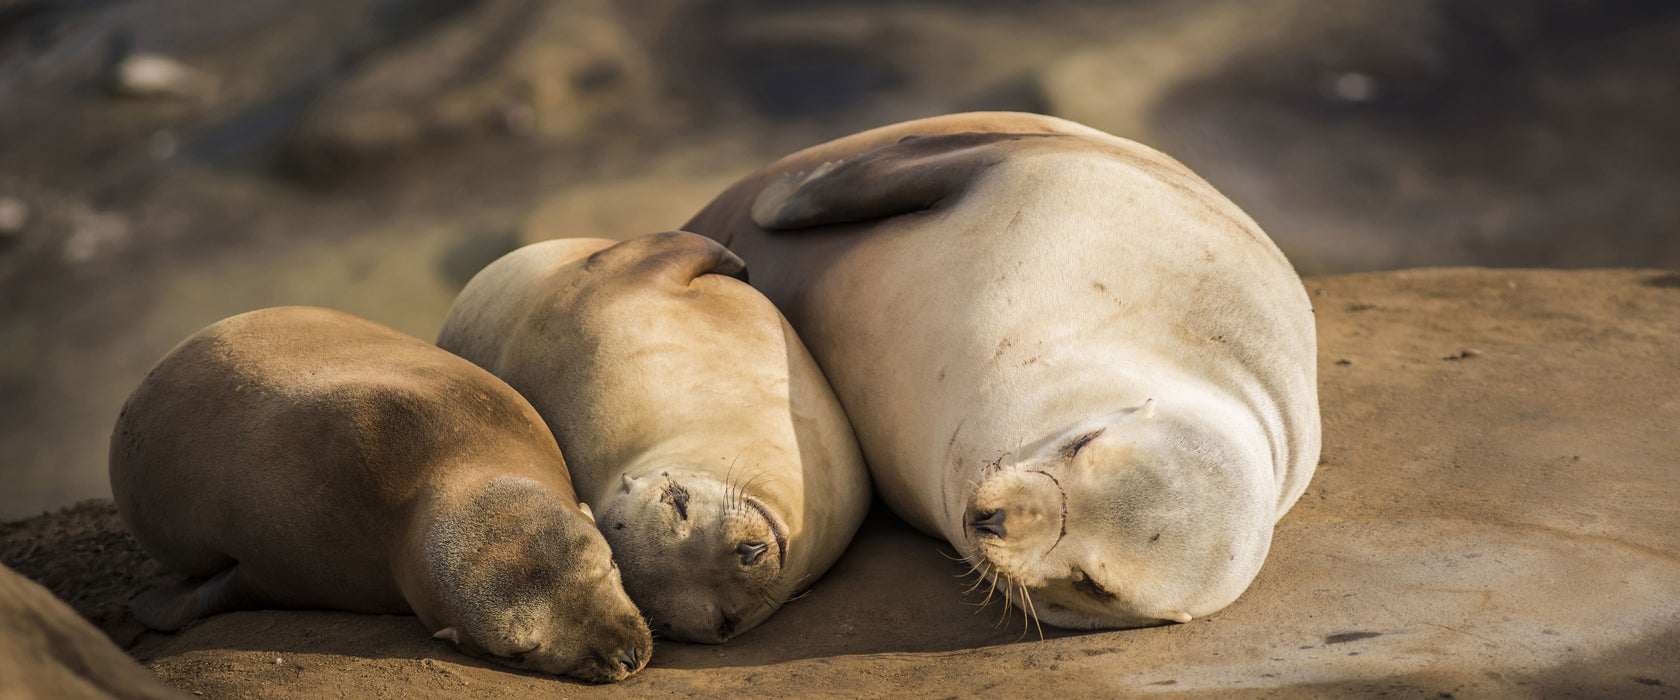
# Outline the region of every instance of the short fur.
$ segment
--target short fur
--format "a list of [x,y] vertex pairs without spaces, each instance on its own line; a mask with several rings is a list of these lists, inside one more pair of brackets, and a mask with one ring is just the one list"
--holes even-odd
[[110,640],[110,638],[46,589],[9,568],[0,565],[0,698],[124,699],[133,700],[184,700],[190,696],[167,687]]
[[878,488],[893,510],[926,532],[947,538],[1006,597],[1052,624],[1081,628],[1149,625],[1207,615],[1229,604],[1247,587],[1265,559],[1273,524],[1304,490],[1320,451],[1314,327],[1309,301],[1289,262],[1246,215],[1183,166],[1152,149],[1062,120],[1029,114],[975,113],[926,119],[876,129],[793,154],[732,186],[684,227],[727,244],[753,268],[754,280],[808,343],[847,410]]
[[720,642],[754,627],[829,567],[847,546],[867,509],[869,481],[846,417],[808,352],[772,305],[744,282],[741,261],[717,244],[689,233],[670,232],[619,243],[598,239],[565,239],[529,245],[484,268],[463,290],[446,319],[438,344],[492,371],[529,398],[558,438],[580,493],[592,507],[623,571],[626,588],[662,635],[683,641]]
[[426,626],[467,652],[518,667],[598,681],[620,680],[642,667],[651,654],[651,633],[623,589],[606,544],[578,504],[559,451],[534,410],[509,387],[484,371],[424,342],[354,316],[326,309],[287,307],[251,312],[213,324],[177,346],[150,371],[125,405],[111,437],[110,472],[114,498],[125,521],[148,553],[175,571],[209,580],[177,597],[159,593],[137,600],[136,614],[151,626],[169,631],[216,612],[259,607],[329,608],[363,612],[416,614]]

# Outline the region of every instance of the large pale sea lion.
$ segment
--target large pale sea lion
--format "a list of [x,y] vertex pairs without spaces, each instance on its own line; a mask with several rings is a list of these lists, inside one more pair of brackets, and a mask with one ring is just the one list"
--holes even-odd
[[1320,445],[1313,318],[1308,298],[1290,264],[1250,218],[1182,165],[1144,146],[1053,117],[979,112],[914,121],[872,130],[793,154],[732,186],[684,227],[723,242],[752,268],[754,284],[779,306],[814,354],[842,401],[882,496],[896,512],[920,529],[946,539],[1008,598],[1048,623],[1077,628],[1140,626],[1207,616],[1235,600],[1262,567],[1275,522],[1299,497],[1315,467]]
[[217,322],[182,342],[154,367],[127,401],[112,434],[109,475],[119,512],[145,550],[174,571],[210,580],[178,597],[157,596],[136,601],[136,615],[151,626],[174,630],[203,615],[259,607],[327,608],[376,613],[409,613],[466,652],[522,668],[598,681],[619,681],[644,666],[651,654],[651,633],[622,588],[607,545],[578,503],[557,446],[528,402],[490,374],[425,342],[348,314],[305,306],[254,311]]
[[756,626],[829,567],[847,546],[867,510],[869,483],[854,437],[835,397],[806,349],[769,301],[736,277],[745,274],[738,258],[712,241],[689,233],[669,232],[619,243],[598,239],[563,239],[525,246],[486,267],[464,288],[447,316],[438,344],[496,373],[532,401],[561,444],[581,497],[591,505],[624,573],[625,587],[662,636],[685,641],[720,642]]

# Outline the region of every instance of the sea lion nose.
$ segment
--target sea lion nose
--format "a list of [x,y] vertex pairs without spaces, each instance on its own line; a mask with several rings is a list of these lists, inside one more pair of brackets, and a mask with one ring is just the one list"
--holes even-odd
[[767,550],[767,544],[759,542],[742,542],[736,546],[735,551],[739,554],[742,565],[749,566],[756,564],[759,559]]
[[1007,536],[1007,530],[1004,524],[1008,513],[1002,509],[979,509],[974,512],[972,519],[971,526],[977,535],[1002,538]]
[[642,664],[641,653],[639,649],[633,645],[622,650],[615,659],[627,673],[633,673],[640,668]]

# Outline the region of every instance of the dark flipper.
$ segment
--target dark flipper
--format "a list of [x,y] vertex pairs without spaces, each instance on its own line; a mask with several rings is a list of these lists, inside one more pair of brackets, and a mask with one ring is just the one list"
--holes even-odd
[[908,137],[891,146],[885,146],[839,162],[827,163],[811,171],[783,174],[765,187],[754,201],[751,214],[755,224],[768,230],[794,229],[873,220],[930,209],[962,193],[985,169],[1002,161],[1009,150],[997,146],[1026,139],[1055,138],[1054,134],[982,133],[961,133],[941,135]]
[[199,619],[224,612],[262,607],[262,603],[254,598],[251,590],[240,573],[241,569],[237,565],[219,573],[197,585],[187,582],[148,589],[131,601],[130,607],[137,621],[151,629],[166,632],[175,632]]
[[681,231],[672,231],[632,239],[594,253],[586,260],[585,269],[592,271],[610,271],[614,273],[663,276],[680,286],[684,286],[703,274],[720,274],[747,282],[747,270],[744,262],[721,244],[697,234]]

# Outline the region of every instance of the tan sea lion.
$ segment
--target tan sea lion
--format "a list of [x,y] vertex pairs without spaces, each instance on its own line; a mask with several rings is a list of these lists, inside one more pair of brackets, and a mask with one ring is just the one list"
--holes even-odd
[[845,415],[808,352],[769,301],[737,278],[745,273],[737,257],[715,243],[690,233],[669,232],[619,243],[598,239],[563,239],[525,246],[489,265],[464,288],[447,316],[438,344],[496,373],[529,399],[556,434],[582,499],[591,505],[622,569],[626,588],[661,635],[684,641],[721,642],[760,623],[836,561],[862,521],[869,498],[868,478]]
[[190,697],[168,687],[115,645],[110,638],[41,586],[4,566],[0,566],[0,698],[52,698],[77,699],[118,698],[170,700]]
[[878,489],[892,508],[918,528],[946,539],[1007,597],[1048,623],[1075,628],[1142,626],[1209,615],[1235,600],[1256,574],[1268,551],[1273,523],[1297,500],[1313,472],[1320,446],[1313,315],[1299,278],[1279,250],[1242,211],[1177,162],[1144,146],[1060,119],[1016,113],[975,113],[926,119],[876,129],[793,154],[736,183],[685,226],[730,246],[753,269],[753,283],[778,305],[811,348],[849,415]]
[[250,312],[215,323],[179,344],[152,369],[127,401],[113,431],[109,460],[113,495],[122,516],[146,552],[177,572],[210,579],[180,598],[141,599],[134,610],[144,623],[167,630],[218,612],[261,607],[328,608],[362,612],[416,614],[428,628],[460,649],[507,665],[601,682],[621,680],[642,667],[651,655],[651,634],[621,585],[607,545],[579,505],[557,446],[528,402],[490,374],[423,341],[342,312],[306,307],[283,307]]

